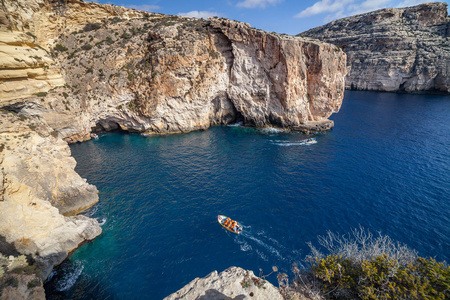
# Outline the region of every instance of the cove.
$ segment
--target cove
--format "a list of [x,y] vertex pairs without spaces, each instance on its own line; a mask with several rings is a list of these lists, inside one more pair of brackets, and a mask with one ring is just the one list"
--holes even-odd
[[[240,126],[221,126],[187,134],[147,137],[136,134],[108,133],[96,140],[70,146],[77,163],[76,171],[99,189],[100,202],[86,213],[103,223],[103,234],[92,242],[85,244],[57,269],[45,286],[49,299],[161,299],[179,289],[196,277],[203,277],[214,270],[221,271],[233,265],[252,270],[258,275],[260,267],[266,275],[274,265],[282,272],[288,272],[293,262],[301,263],[309,251],[307,241],[317,245],[317,236],[326,234],[327,230],[343,234],[360,225],[374,232],[380,231],[418,251],[419,255],[449,261],[450,243],[450,96],[415,95],[347,91],[340,112],[331,117],[335,123],[333,130],[315,135],[317,144],[305,145],[302,141],[308,137],[303,134],[254,129]],[[244,234],[237,236],[223,229],[216,221],[217,214],[224,214],[244,224]],[[276,275],[267,278],[276,284]]]

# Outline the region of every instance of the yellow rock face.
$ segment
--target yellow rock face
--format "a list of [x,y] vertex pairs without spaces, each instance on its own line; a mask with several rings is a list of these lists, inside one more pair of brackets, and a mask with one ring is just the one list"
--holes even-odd
[[35,38],[28,34],[17,31],[4,31],[0,33],[0,104],[5,105],[9,104],[10,100],[27,97],[40,92],[46,92],[54,87],[63,85],[65,83],[60,70],[56,63],[49,55],[47,51],[35,44]]

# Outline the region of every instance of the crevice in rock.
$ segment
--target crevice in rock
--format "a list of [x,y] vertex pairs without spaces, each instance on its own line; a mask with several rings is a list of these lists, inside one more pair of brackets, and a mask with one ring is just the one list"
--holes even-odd
[[0,236],[0,252],[4,255],[8,256],[10,255],[17,256],[21,255],[20,253],[13,244],[7,242],[5,237],[1,235]]

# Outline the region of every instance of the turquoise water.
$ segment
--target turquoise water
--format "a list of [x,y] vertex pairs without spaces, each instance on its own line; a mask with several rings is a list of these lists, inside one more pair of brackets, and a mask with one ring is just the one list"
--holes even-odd
[[[449,261],[450,252],[450,97],[362,92],[346,92],[341,112],[332,116],[335,126],[332,131],[315,135],[318,143],[306,146],[302,141],[308,137],[302,134],[259,130],[237,126],[214,127],[206,131],[158,137],[146,137],[136,134],[108,133],[96,140],[70,146],[78,163],[76,171],[100,190],[100,203],[87,213],[102,222],[103,234],[94,241],[84,245],[56,270],[45,287],[49,299],[161,299],[198,277],[202,277],[214,270],[222,271],[230,266],[238,266],[267,274],[275,265],[283,272],[289,272],[292,262],[301,262],[309,251],[306,242],[316,243],[318,236],[330,231],[344,233],[360,225],[374,232],[381,231],[417,250],[420,255]],[[245,228],[243,234],[238,236],[223,229],[216,221],[217,214],[224,214],[241,222]],[[272,275],[268,279],[276,283],[276,276]]]

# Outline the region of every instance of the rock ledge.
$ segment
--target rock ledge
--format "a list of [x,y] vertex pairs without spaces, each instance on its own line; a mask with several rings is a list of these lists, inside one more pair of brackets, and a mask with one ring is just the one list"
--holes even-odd
[[194,299],[224,300],[239,299],[255,299],[282,300],[283,298],[278,289],[268,282],[256,277],[252,271],[248,271],[238,267],[230,267],[219,274],[216,270],[203,278],[197,278],[192,281],[181,289],[165,298],[165,300],[170,300],[183,299],[187,300]]

